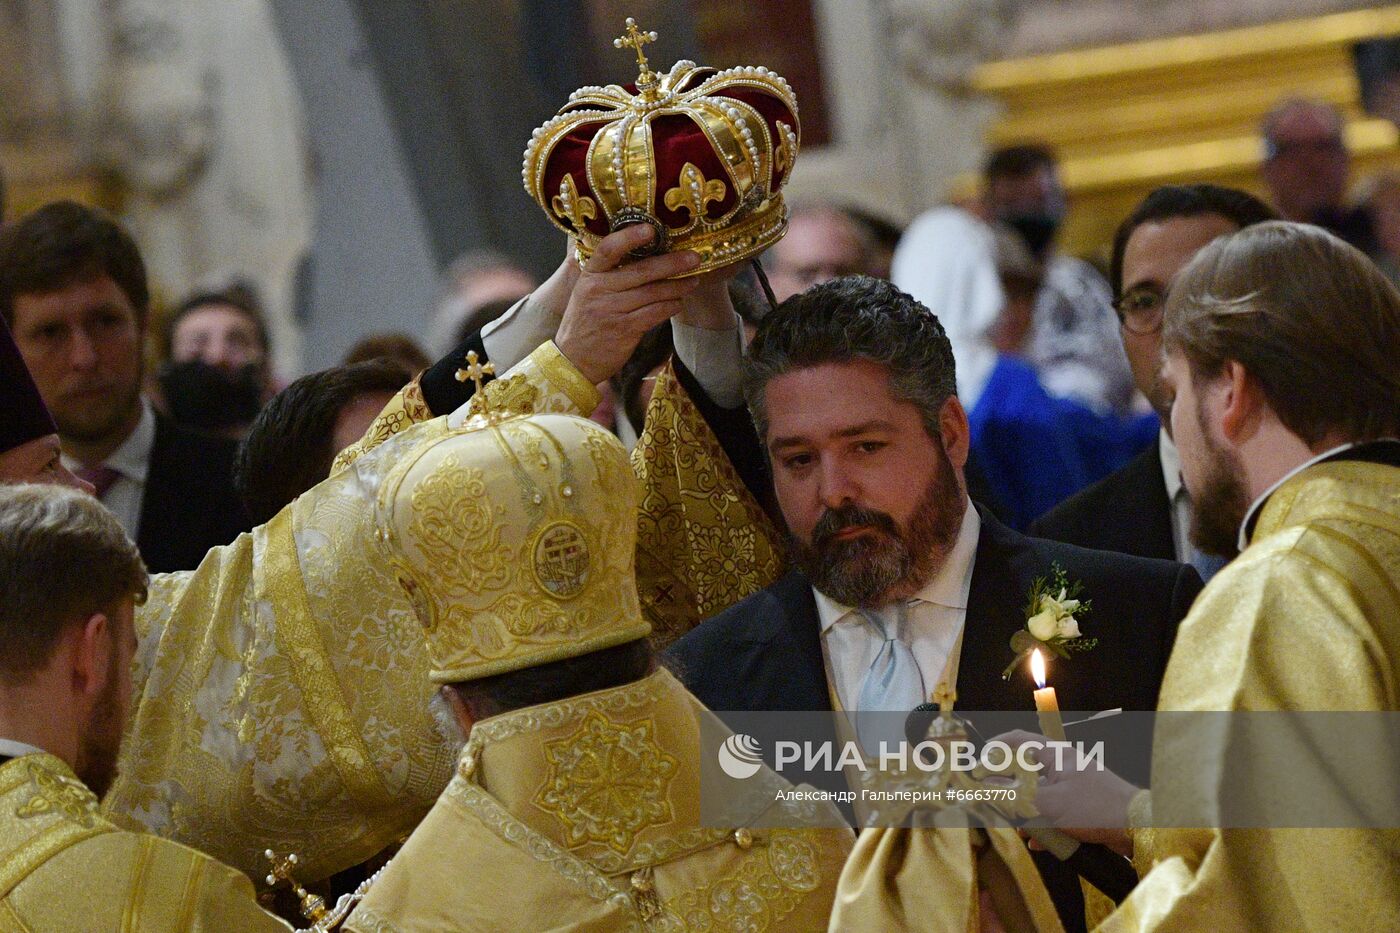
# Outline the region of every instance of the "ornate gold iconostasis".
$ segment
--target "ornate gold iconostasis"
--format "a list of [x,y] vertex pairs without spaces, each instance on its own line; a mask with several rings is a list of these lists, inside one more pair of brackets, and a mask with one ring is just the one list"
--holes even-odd
[[1354,183],[1377,171],[1400,166],[1395,124],[1365,115],[1353,61],[1353,45],[1360,40],[1400,34],[1400,5],[1378,8],[1205,34],[1116,45],[986,63],[974,70],[973,87],[1004,102],[1005,112],[988,130],[988,146],[1031,140],[1049,142],[1059,153],[1073,206],[1061,241],[1066,251],[1095,258],[1105,258],[1116,225],[1148,191],[1162,184],[1210,181],[1264,193],[1258,170],[1263,151],[1258,129],[1261,118],[1280,99],[1296,95],[1323,99],[1340,107],[1347,119],[1346,138],[1353,154]]

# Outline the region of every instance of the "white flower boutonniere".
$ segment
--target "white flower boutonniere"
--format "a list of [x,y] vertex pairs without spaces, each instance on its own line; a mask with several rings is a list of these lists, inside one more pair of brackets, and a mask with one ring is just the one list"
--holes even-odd
[[1036,578],[1031,588],[1025,610],[1026,626],[1012,637],[1010,644],[1015,656],[1002,675],[1006,680],[1020,661],[1036,648],[1042,648],[1064,659],[1069,659],[1071,653],[1088,651],[1096,646],[1098,639],[1082,636],[1079,624],[1080,618],[1091,610],[1090,601],[1078,598],[1083,587],[1079,581],[1069,582],[1062,567],[1052,563],[1050,576]]

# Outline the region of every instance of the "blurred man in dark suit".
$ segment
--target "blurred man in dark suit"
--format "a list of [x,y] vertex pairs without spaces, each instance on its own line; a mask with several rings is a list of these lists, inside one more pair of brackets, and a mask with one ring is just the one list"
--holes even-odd
[[1281,218],[1321,226],[1374,258],[1380,253],[1372,216],[1366,206],[1347,204],[1351,162],[1345,135],[1345,117],[1334,105],[1321,100],[1295,97],[1282,100],[1264,117],[1260,129],[1265,153],[1260,172]]
[[1030,525],[1031,534],[1081,546],[1191,563],[1208,580],[1223,564],[1223,558],[1202,553],[1189,541],[1190,499],[1181,479],[1179,458],[1169,432],[1170,397],[1160,383],[1162,313],[1172,280],[1196,253],[1215,238],[1275,217],[1270,207],[1246,192],[1213,185],[1164,186],[1150,193],[1120,226],[1115,236],[1110,271],[1122,338],[1136,384],[1161,418],[1160,440],[1125,466],[1063,502]]
[[0,231],[0,310],[57,426],[66,466],[92,486],[134,539],[153,573],[194,568],[212,546],[227,543],[251,526],[232,487],[231,470],[236,443],[192,432],[159,416],[140,392],[144,373],[142,348],[149,317],[149,292],[144,264],[133,240],[118,224],[101,212],[69,202],[56,202],[38,210]]

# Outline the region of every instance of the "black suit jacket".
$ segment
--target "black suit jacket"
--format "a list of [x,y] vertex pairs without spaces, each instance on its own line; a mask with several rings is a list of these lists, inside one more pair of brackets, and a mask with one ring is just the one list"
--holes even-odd
[[1084,547],[1169,560],[1176,560],[1170,503],[1161,469],[1159,439],[1126,465],[1064,501],[1032,523],[1028,530],[1033,535]]
[[181,426],[161,415],[157,415],[155,439],[150,457],[137,534],[137,545],[151,573],[194,569],[212,547],[227,544],[252,526],[232,483],[232,467],[238,442],[208,435]]
[[[1178,626],[1203,584],[1191,566],[1091,550],[1026,536],[1007,528],[979,507],[982,525],[976,552],[957,681],[959,710],[1034,710],[1032,681],[1024,663],[1005,682],[1000,674],[1013,657],[1009,639],[1025,625],[1024,605],[1033,581],[1058,562],[1070,580],[1083,582],[1082,598],[1093,602],[1081,628],[1099,640],[1095,649],[1054,666],[1053,682],[1065,710],[1153,710]],[[831,710],[820,638],[820,621],[809,581],[795,570],[772,585],[701,624],[670,647],[666,661],[703,704],[717,711]],[[1068,931],[1084,930],[1083,898],[1074,873],[1045,852],[1032,853]]]

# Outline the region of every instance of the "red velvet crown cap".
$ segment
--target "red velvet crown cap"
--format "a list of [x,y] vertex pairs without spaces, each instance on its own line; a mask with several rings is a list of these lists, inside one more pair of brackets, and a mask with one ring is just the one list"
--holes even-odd
[[696,275],[756,255],[786,233],[787,211],[780,193],[792,170],[799,146],[800,128],[795,97],[784,79],[763,67],[743,67],[718,71],[681,60],[664,75],[651,73],[639,53],[642,74],[637,84],[586,87],[574,92],[559,113],[534,132],[526,152],[522,176],[526,188],[554,225],[575,237],[579,262],[584,262],[605,234],[631,223],[646,222],[658,230],[661,251],[695,249],[702,257]]

